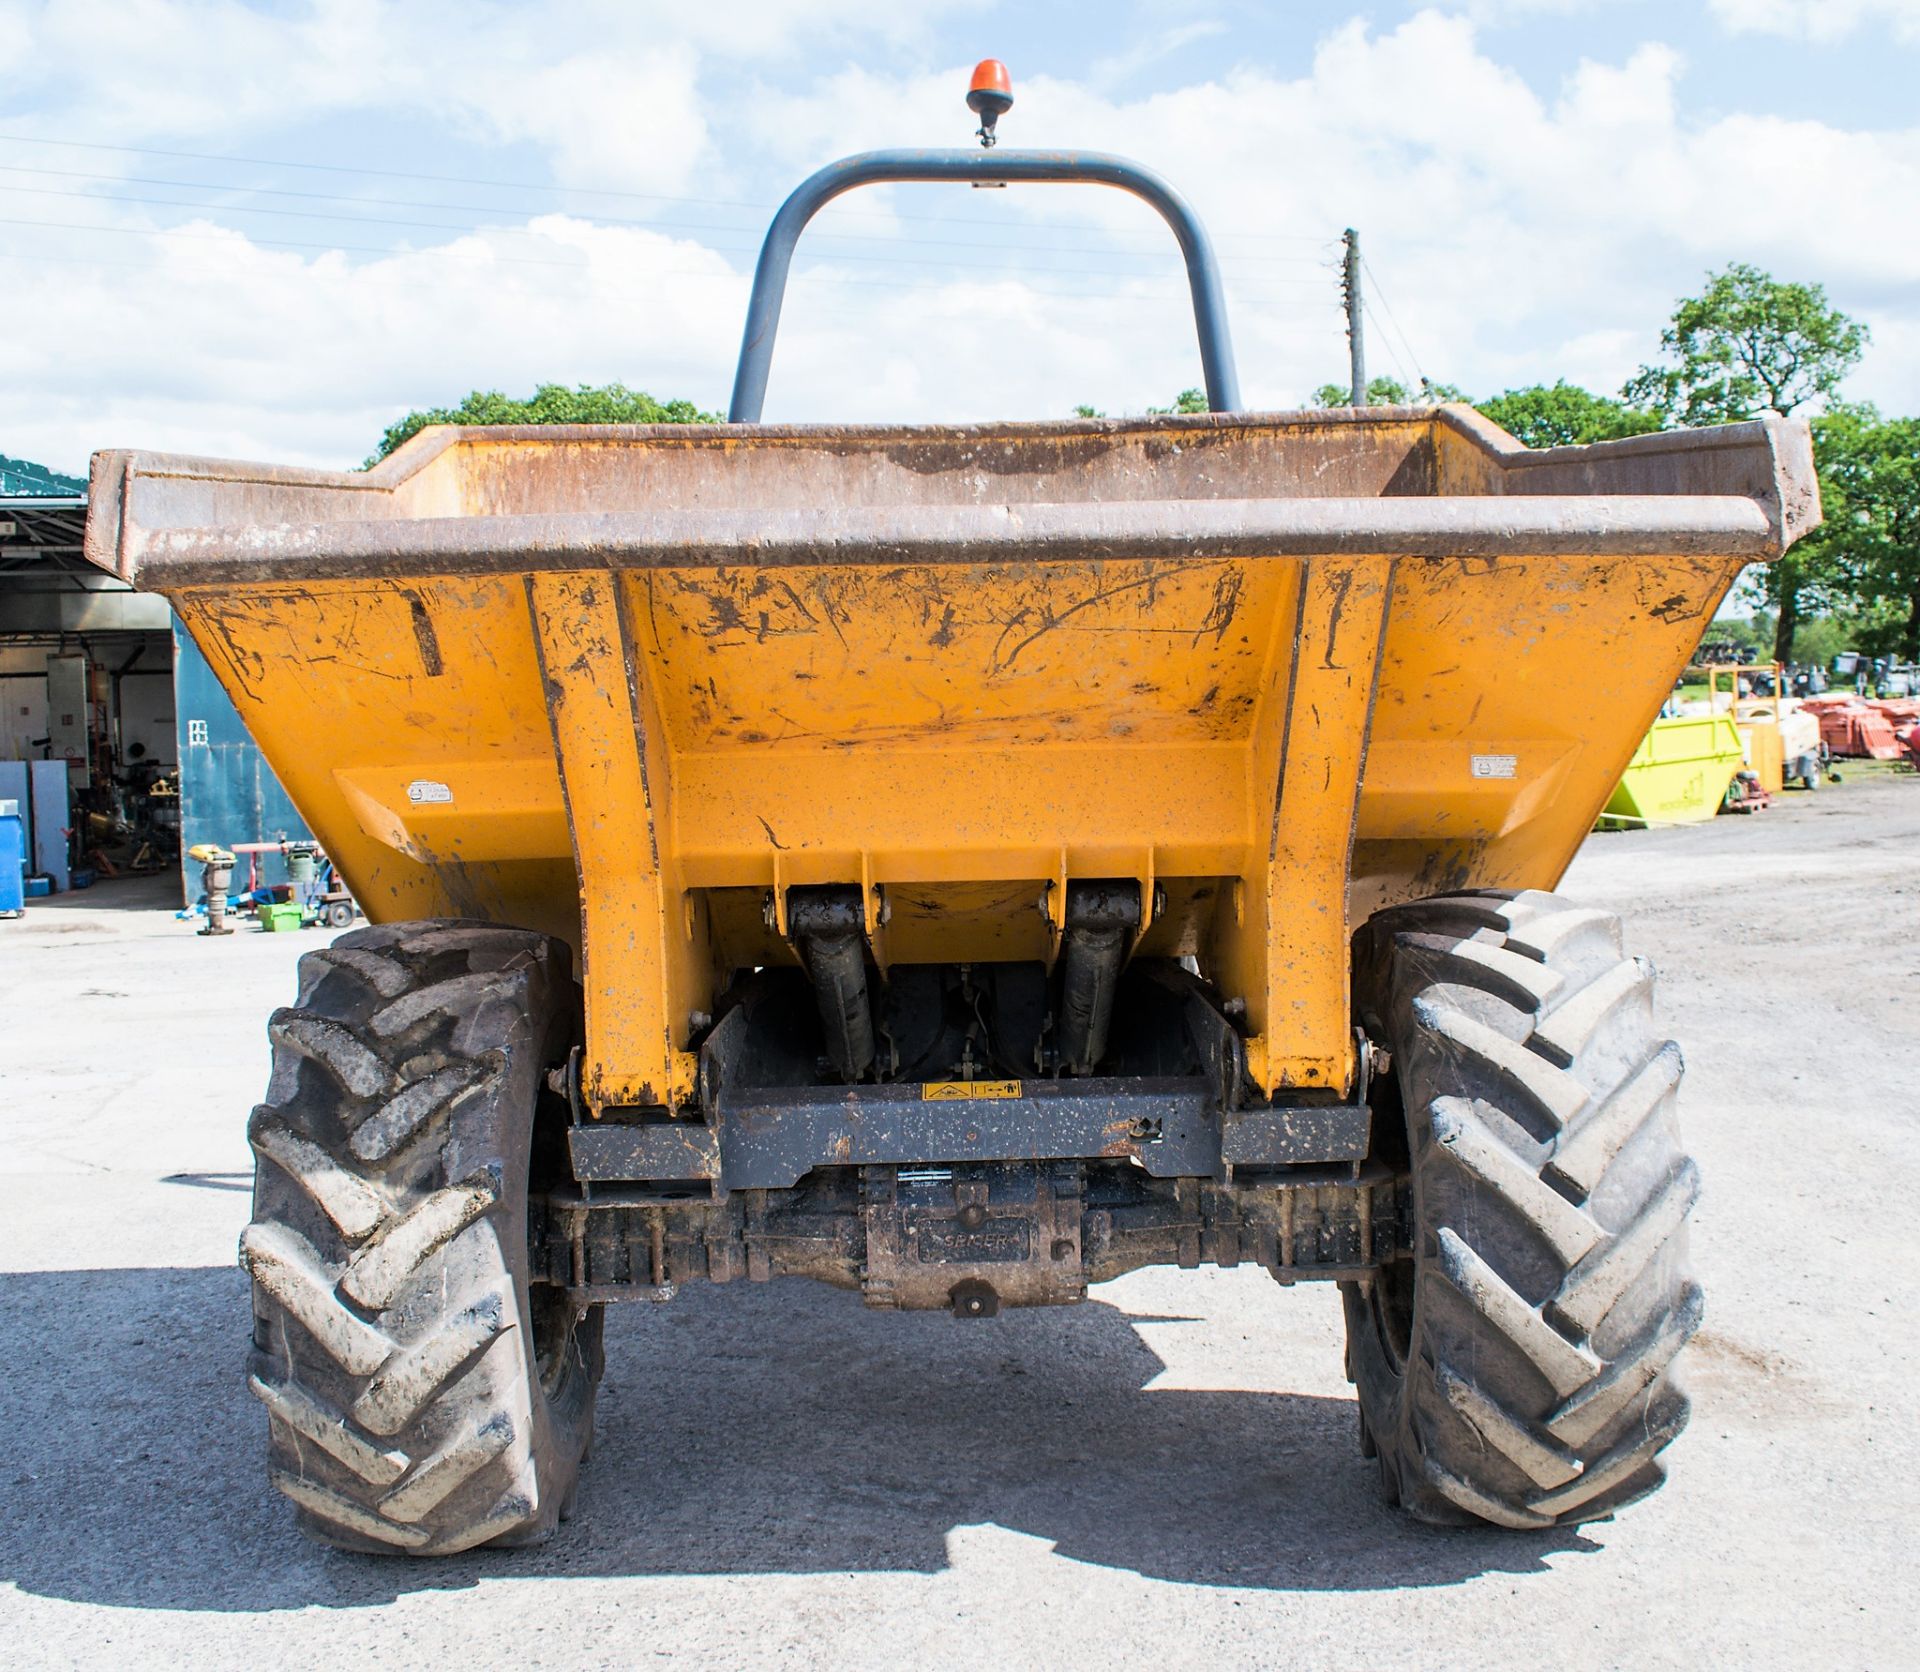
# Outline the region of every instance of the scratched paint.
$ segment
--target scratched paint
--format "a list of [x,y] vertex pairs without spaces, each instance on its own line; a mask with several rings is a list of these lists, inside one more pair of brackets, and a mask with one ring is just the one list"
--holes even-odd
[[[791,960],[760,907],[792,886],[854,883],[890,904],[877,952],[900,961],[1049,959],[1068,879],[1125,876],[1165,903],[1142,931],[1142,954],[1196,956],[1247,1009],[1251,1071],[1266,1087],[1341,1085],[1349,1070],[1346,959],[1351,925],[1380,903],[1460,886],[1553,886],[1768,517],[1782,545],[1818,514],[1799,479],[1798,432],[1760,426],[1702,441],[1649,438],[1576,461],[1516,456],[1467,419],[1438,415],[951,430],[618,432],[426,437],[364,477],[130,471],[88,549],[167,591],[290,793],[377,921],[458,913],[549,929],[580,948],[589,1003],[588,1088],[596,1101],[674,1101],[692,1086],[687,1030],[726,968]],[[1128,541],[1128,502],[1229,504],[1325,500],[1326,550]],[[687,562],[605,532],[660,505],[735,529],[746,506],[789,519],[776,559],[728,532]],[[1450,496],[1476,504],[1471,552],[1382,549],[1387,506]],[[503,561],[486,519],[542,518],[538,562]],[[1086,512],[1070,550],[1023,550],[1019,530],[1067,507]],[[1552,551],[1488,533],[1524,496]],[[995,530],[989,552],[939,538],[942,507]],[[891,506],[916,519],[891,562],[873,519]],[[380,515],[417,542],[404,563],[382,557]],[[790,531],[822,505],[821,551],[797,552]],[[414,805],[405,787],[423,776],[448,786],[447,800]],[[348,556],[302,566],[339,529]],[[1477,777],[1474,758],[1512,760],[1511,776]],[[1739,549],[1702,549],[1717,527],[1738,531]],[[1674,544],[1650,545],[1671,503]],[[224,564],[218,584],[170,582]],[[1722,512],[1682,516],[1689,493]]]
[[730,745],[839,750],[881,744],[897,747],[1091,742],[1122,735],[1144,744],[1222,741],[1243,732],[1259,691],[1282,571],[1274,565],[1212,561],[866,569],[734,569],[641,574],[625,582],[645,653],[659,667],[662,713],[676,748],[697,751]]

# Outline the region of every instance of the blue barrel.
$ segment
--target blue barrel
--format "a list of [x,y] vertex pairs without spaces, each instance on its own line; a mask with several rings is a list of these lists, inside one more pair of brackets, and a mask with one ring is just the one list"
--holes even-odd
[[18,915],[24,911],[25,831],[18,800],[0,800],[0,916]]

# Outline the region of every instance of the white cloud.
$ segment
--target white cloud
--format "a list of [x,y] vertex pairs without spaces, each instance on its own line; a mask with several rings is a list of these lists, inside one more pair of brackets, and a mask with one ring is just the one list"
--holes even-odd
[[1227,25],[1216,19],[1195,19],[1160,31],[1142,40],[1130,43],[1121,50],[1095,59],[1089,67],[1087,78],[1091,85],[1104,90],[1120,87],[1145,70],[1164,66],[1166,61],[1185,47],[1227,33]]
[[[1242,292],[1271,291],[1260,248],[1233,235],[1361,229],[1370,259],[1427,375],[1478,390],[1563,374],[1612,389],[1647,355],[1675,297],[1726,260],[1751,259],[1788,277],[1825,281],[1838,301],[1879,318],[1875,302],[1920,279],[1920,230],[1889,208],[1920,198],[1920,132],[1876,133],[1757,115],[1694,118],[1681,92],[1683,61],[1660,44],[1580,65],[1551,100],[1484,51],[1469,20],[1425,11],[1385,34],[1353,22],[1322,41],[1310,74],[1287,80],[1254,69],[1132,100],[1107,99],[1082,85],[1036,79],[1007,123],[1009,142],[1122,149],[1146,158],[1193,196],[1228,252],[1228,274]],[[763,141],[794,161],[892,139],[937,144],[948,121],[945,73],[890,80],[849,70],[802,98],[769,100],[760,111]],[[1244,382],[1257,400],[1289,400],[1341,369],[1337,323],[1317,312],[1303,325],[1282,302],[1238,306]],[[1164,350],[1142,358],[1135,387],[1158,390],[1190,376],[1190,336],[1168,331]],[[1920,398],[1920,363],[1881,353],[1869,369],[1895,399]],[[1142,225],[1138,209],[1115,201],[1074,202],[1073,218]],[[1395,364],[1391,328],[1373,331],[1377,370],[1413,371],[1405,351]],[[1008,213],[1043,219],[1049,204],[1041,191],[1009,195]]]
[[550,215],[517,230],[496,230],[362,264],[260,248],[240,234],[201,223],[116,253],[134,266],[1,265],[18,306],[50,327],[14,344],[13,382],[33,390],[30,455],[77,462],[102,445],[140,446],[331,465],[358,464],[387,424],[412,405],[454,400],[475,386],[529,391],[537,381],[628,381],[664,392],[707,384],[737,337],[746,286],[724,259],[696,244],[644,230],[607,228]]
[[709,130],[697,91],[695,52],[686,44],[668,44],[636,62],[584,53],[525,72],[518,96],[472,117],[506,140],[529,140],[549,150],[556,178],[578,185],[607,185],[618,189],[641,185],[685,187],[708,148]]
[[1911,43],[1920,40],[1920,0],[1708,0],[1714,18],[1728,29],[1825,43],[1841,40],[1862,29],[1884,24],[1898,39]]
[[550,150],[557,179],[569,185],[676,191],[709,150],[699,79],[706,61],[760,62],[857,37],[884,51],[908,50],[955,0],[901,7],[888,0],[731,0],[701,7],[676,0],[571,0],[545,5],[497,0],[315,0],[305,5],[267,11],[237,0],[0,0],[0,46],[12,35],[15,50],[0,53],[0,94],[56,93],[60,107],[49,117],[9,118],[10,129],[112,140],[159,134],[217,140],[231,148],[238,134],[346,114],[405,111],[495,142],[530,141]]
[[1505,23],[1524,18],[1566,16],[1601,11],[1617,6],[1637,3],[1637,0],[1456,0],[1449,8],[1479,23]]
[[[1899,208],[1920,199],[1920,128],[1883,133],[1753,112],[1698,116],[1680,57],[1656,43],[1591,57],[1543,97],[1459,16],[1425,11],[1384,32],[1356,22],[1331,32],[1295,77],[1245,65],[1215,79],[1139,91],[1047,76],[1024,78],[1004,142],[1120,150],[1150,162],[1196,201],[1223,250],[1244,392],[1255,405],[1290,405],[1345,368],[1328,246],[1346,224],[1361,228],[1373,277],[1387,288],[1369,328],[1375,371],[1425,374],[1480,392],[1561,376],[1610,390],[1652,352],[1661,321],[1707,269],[1737,258],[1813,281],[1872,324],[1876,343],[1854,390],[1898,409],[1920,407],[1920,230]],[[334,229],[243,234],[201,225],[176,236],[41,234],[30,261],[0,261],[12,316],[41,326],[9,347],[11,406],[0,449],[71,469],[97,445],[138,445],[331,463],[355,463],[407,406],[454,401],[469,388],[612,379],[721,406],[731,381],[751,257],[747,237],[618,227],[557,216],[455,236],[377,259],[264,247],[266,237],[321,238]],[[822,215],[785,313],[767,404],[769,419],[923,419],[1062,414],[1083,400],[1118,411],[1199,382],[1193,330],[1170,241],[1146,208],[1108,190],[1045,187],[988,194],[920,187],[864,195]],[[698,81],[718,28],[700,17],[646,45],[658,105],[619,101],[634,38],[615,31],[598,57],[536,15],[484,8],[435,69],[365,67],[336,40],[307,81],[273,65],[232,94],[237,109],[268,112],[275,89],[379,112],[437,111],[492,143],[538,146],[566,176],[673,182],[652,189],[716,192],[716,179],[790,182],[833,156],[872,145],[965,144],[964,71],[901,47],[909,71],[840,70],[717,109]],[[151,0],[116,0],[161,74],[180,71],[186,117],[217,137],[217,72],[192,70]],[[355,40],[396,23],[374,0],[328,0],[325,16]],[[506,30],[520,55],[480,66],[497,97],[441,87],[501,44]],[[859,259],[889,246],[835,242],[849,232],[914,238],[912,267]],[[145,78],[126,65],[81,87],[88,108]],[[238,38],[201,43],[231,75],[256,39],[242,19]],[[1026,228],[1068,222],[1029,269],[1005,254],[1036,247]],[[879,7],[849,0],[836,13],[849,27],[883,28]],[[761,5],[768,39],[793,28],[794,9]],[[648,107],[678,131],[659,142]]]

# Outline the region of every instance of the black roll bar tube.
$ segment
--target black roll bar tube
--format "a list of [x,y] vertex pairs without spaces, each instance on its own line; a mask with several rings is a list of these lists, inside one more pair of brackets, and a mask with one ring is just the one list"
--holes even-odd
[[1186,201],[1156,173],[1127,159],[1107,154],[1065,151],[935,150],[899,149],[862,153],[831,164],[807,179],[786,199],[769,227],[758,259],[728,416],[732,423],[759,423],[792,256],[802,231],[820,209],[843,193],[865,185],[895,182],[1027,182],[1100,184],[1127,191],[1151,205],[1172,228],[1186,262],[1209,409],[1221,413],[1240,409],[1240,399],[1218,266],[1203,225]]

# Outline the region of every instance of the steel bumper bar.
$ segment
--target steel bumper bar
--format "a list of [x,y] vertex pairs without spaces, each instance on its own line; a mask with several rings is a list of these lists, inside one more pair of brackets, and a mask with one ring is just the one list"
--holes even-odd
[[711,1119],[617,1118],[575,1125],[569,1132],[575,1177],[586,1182],[707,1182],[720,1191],[789,1188],[818,1166],[933,1165],[989,1161],[1132,1159],[1152,1177],[1228,1178],[1233,1170],[1358,1163],[1368,1154],[1372,1120],[1365,1104],[1322,1103],[1220,1110],[1217,1091],[1204,1079],[1084,1079],[1020,1083],[1012,1095],[966,1096],[916,1085],[742,1091],[721,1097]]

